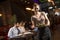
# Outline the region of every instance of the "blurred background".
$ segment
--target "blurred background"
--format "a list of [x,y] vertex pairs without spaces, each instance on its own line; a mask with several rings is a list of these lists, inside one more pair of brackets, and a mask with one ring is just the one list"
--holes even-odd
[[[35,2],[41,4],[41,9],[42,9],[42,11],[44,11],[49,14],[48,17],[49,17],[51,24],[51,26],[50,28],[52,33],[52,40],[60,40],[60,0],[53,0],[55,4],[54,7],[56,7],[52,10],[52,12],[51,11],[48,12],[48,9],[47,9],[48,8],[48,5],[46,4],[47,3],[47,0],[0,0],[0,38],[1,40],[7,40],[7,35],[9,28],[17,21],[20,22],[22,20],[30,22],[29,21],[32,21],[30,19],[33,14],[33,11],[31,10],[33,8],[33,4]],[[59,14],[55,14],[56,10],[58,10]],[[53,12],[53,13],[52,13]]]

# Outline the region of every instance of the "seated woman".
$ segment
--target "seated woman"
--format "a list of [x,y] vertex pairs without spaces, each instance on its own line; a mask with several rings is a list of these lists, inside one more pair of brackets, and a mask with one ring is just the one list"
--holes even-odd
[[26,32],[25,28],[24,25],[25,27],[25,22],[21,21],[23,22],[20,22],[19,29],[21,33],[22,33]]

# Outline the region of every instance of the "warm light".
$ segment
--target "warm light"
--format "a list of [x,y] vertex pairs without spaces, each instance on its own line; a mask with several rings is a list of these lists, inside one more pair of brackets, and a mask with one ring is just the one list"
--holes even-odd
[[1,14],[0,14],[1,17],[3,15]]
[[33,11],[34,11],[34,9],[30,10]]
[[26,10],[33,10],[30,8],[26,8]]
[[30,8],[26,8],[26,10],[34,11],[34,9]]
[[48,2],[51,2],[51,0],[48,0]]

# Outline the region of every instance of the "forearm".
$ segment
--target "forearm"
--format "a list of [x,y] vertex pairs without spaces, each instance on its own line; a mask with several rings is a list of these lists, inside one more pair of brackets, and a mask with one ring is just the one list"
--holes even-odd
[[46,14],[45,17],[47,22],[46,25],[49,26],[50,26],[50,22]]
[[45,25],[50,26],[50,22],[51,21],[47,20],[47,24]]

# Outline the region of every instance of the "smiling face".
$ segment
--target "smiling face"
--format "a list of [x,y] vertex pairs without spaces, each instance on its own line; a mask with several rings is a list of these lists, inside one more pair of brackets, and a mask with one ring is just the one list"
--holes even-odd
[[39,11],[40,10],[40,6],[36,3],[35,2],[33,7],[34,11]]
[[34,14],[38,14],[36,13],[40,11],[40,5],[36,3],[35,2],[33,7],[34,11]]
[[36,5],[35,10],[37,11],[41,10],[40,9],[39,5]]

